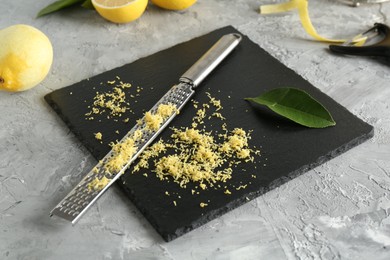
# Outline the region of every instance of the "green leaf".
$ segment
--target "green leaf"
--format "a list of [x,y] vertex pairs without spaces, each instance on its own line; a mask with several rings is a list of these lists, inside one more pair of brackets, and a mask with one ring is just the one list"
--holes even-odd
[[39,17],[55,12],[67,7],[80,3],[86,1],[84,0],[59,0],[47,6],[40,11],[37,15],[37,17]]
[[91,1],[92,0],[85,0],[82,5],[82,7],[89,9],[94,9],[94,7]]
[[276,113],[304,126],[315,128],[323,128],[336,125],[336,123],[326,108],[307,93],[302,90],[294,88],[277,88],[264,93],[258,97],[245,99],[266,106]]

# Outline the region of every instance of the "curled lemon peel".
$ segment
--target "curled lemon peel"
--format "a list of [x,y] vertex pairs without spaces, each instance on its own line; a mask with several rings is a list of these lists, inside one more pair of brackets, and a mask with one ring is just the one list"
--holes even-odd
[[[300,19],[302,25],[306,32],[315,39],[319,41],[331,43],[343,43],[348,40],[342,39],[330,39],[322,36],[318,34],[313,25],[310,19],[308,8],[308,0],[291,0],[288,2],[278,4],[264,5],[260,6],[260,14],[269,14],[285,12],[292,10],[297,9]],[[358,38],[359,39],[354,38],[353,42],[355,46],[359,46],[363,45],[366,40],[366,37]]]

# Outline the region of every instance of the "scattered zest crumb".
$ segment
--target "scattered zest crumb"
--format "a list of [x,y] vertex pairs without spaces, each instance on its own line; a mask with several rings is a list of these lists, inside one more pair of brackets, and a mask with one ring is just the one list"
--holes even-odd
[[[221,102],[207,93],[210,102],[201,104],[193,100],[194,109],[194,117],[188,127],[171,127],[171,139],[165,140],[160,140],[147,148],[138,158],[138,162],[133,168],[133,173],[145,169],[151,169],[161,181],[173,181],[185,189],[189,183],[195,183],[191,191],[192,196],[203,190],[223,188],[226,195],[232,194],[227,185],[222,185],[233,177],[233,169],[243,163],[254,163],[254,156],[259,156],[260,152],[249,145],[252,132],[237,127],[233,129],[229,128],[225,118],[222,114],[223,108]],[[111,143],[112,149],[112,157],[107,160],[104,165],[106,170],[110,173],[117,173],[122,169],[139,149],[138,142],[147,136],[149,132],[157,131],[166,120],[179,110],[172,104],[161,104],[155,110],[144,113],[144,118],[137,121],[141,129],[136,131],[119,143]],[[102,112],[101,107],[92,106],[91,110],[93,114]],[[94,182],[93,186],[99,187],[100,182],[108,180],[101,179]],[[96,139],[101,140],[103,134],[99,133],[94,134]],[[241,184],[236,190],[245,189],[248,184]],[[209,203],[201,202],[200,207],[207,207]],[[107,84],[116,85],[118,79]],[[207,126],[214,126],[212,131],[207,130]],[[166,190],[165,196],[172,195]],[[121,120],[126,123],[130,119]],[[211,125],[207,120],[213,120]],[[172,203],[177,206],[176,200]],[[116,115],[124,113],[119,111]],[[144,172],[145,177],[149,176]],[[120,131],[115,131],[118,135]]]
[[201,208],[207,207],[209,205],[206,203],[201,202],[200,205]]
[[[125,91],[133,86],[129,83],[126,83],[120,80],[120,77],[117,76],[115,80],[107,81],[106,86],[108,90],[97,92],[93,99],[93,103],[89,106],[90,110],[89,112],[85,114],[87,120],[94,120],[94,115],[98,115],[107,114],[107,119],[115,117],[121,117],[124,113],[128,111],[133,112],[130,108],[130,104],[127,99]],[[139,92],[142,88],[137,87],[137,92]],[[100,84],[103,85],[103,82]]]
[[[221,116],[215,116],[221,121],[221,130],[207,131],[204,124],[204,121],[208,114],[216,115],[217,111],[223,109],[221,102],[207,93],[210,102],[199,106],[199,102],[193,101],[194,107],[197,108],[190,127],[172,128],[171,139],[166,141],[162,140],[147,148],[139,157],[139,161],[133,168],[133,173],[143,169],[149,169],[152,158],[158,158],[153,161],[154,166],[153,170],[161,181],[173,178],[174,182],[178,183],[182,188],[186,188],[188,183],[193,182],[198,184],[197,188],[204,190],[210,187],[218,188],[219,183],[223,183],[232,178],[233,168],[239,164],[254,161],[254,155],[259,154],[255,150],[249,147],[249,143],[251,131],[246,131],[241,128],[236,128],[229,130],[227,124],[222,122],[224,118],[221,113],[217,113]],[[160,118],[156,116],[169,116],[175,111],[175,107],[159,107],[157,114],[145,114],[147,127],[152,129],[160,125]],[[192,195],[200,193],[193,189],[191,191]]]
[[235,189],[238,190],[245,189],[247,187],[247,183],[246,185],[241,185]]
[[96,133],[95,134],[95,138],[98,140],[102,140],[102,133],[100,132]]

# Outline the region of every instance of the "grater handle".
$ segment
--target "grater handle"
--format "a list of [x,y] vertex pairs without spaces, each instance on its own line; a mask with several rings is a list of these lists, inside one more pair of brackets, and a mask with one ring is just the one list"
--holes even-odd
[[223,36],[189,69],[181,76],[180,81],[185,82],[191,84],[195,88],[212,72],[214,68],[218,66],[223,59],[238,45],[242,38],[240,34],[235,33],[231,33]]

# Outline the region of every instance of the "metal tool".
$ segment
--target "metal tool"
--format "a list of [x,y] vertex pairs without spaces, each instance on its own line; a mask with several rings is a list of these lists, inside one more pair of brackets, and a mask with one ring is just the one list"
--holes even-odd
[[342,54],[362,56],[390,57],[390,29],[387,25],[379,23],[375,23],[373,27],[365,32],[356,36],[350,40],[346,42],[341,45],[329,45],[330,50],[336,53]]
[[358,7],[362,4],[376,4],[386,2],[390,0],[337,0],[340,2],[350,5],[354,7]]
[[[105,156],[80,182],[51,212],[50,215],[55,215],[63,218],[75,224],[81,217],[93,204],[125,171],[130,165],[142,152],[163,130],[173,119],[177,115],[174,113],[164,120],[158,130],[154,131],[146,128],[145,117],[139,120],[137,124],[121,139],[120,144],[133,137],[136,131],[142,131],[142,138],[136,140],[134,146],[136,151],[128,162],[117,172],[110,172],[105,165],[115,154],[113,150]],[[188,70],[179,78],[179,83],[171,88],[149,111],[154,115],[160,104],[171,104],[175,105],[178,111],[188,102],[198,86],[214,69],[239,43],[242,37],[239,34],[233,33],[224,36],[218,41]],[[104,176],[110,181],[98,190],[89,188],[91,184],[97,177],[100,181]]]

